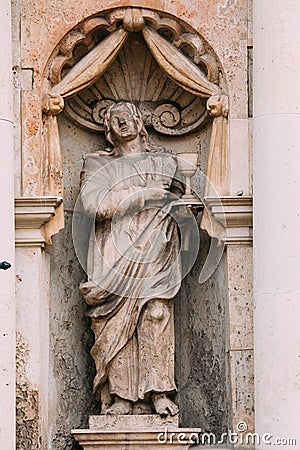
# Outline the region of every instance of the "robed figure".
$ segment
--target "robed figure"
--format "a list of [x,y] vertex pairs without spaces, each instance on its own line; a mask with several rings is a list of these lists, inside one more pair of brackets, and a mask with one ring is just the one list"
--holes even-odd
[[104,121],[107,141],[110,146],[107,150],[86,155],[81,176],[81,199],[84,212],[95,219],[89,242],[87,270],[88,280],[79,287],[89,307],[87,313],[91,318],[91,326],[96,338],[91,353],[96,365],[96,376],[94,380],[94,392],[102,397],[102,414],[132,414],[155,412],[163,416],[170,414],[174,415],[179,411],[174,399],[176,391],[174,376],[174,333],[173,300],[180,287],[181,280],[180,241],[178,227],[172,213],[172,203],[183,194],[183,186],[178,176],[176,156],[150,146],[140,111],[131,103],[121,102],[111,106],[105,111]]

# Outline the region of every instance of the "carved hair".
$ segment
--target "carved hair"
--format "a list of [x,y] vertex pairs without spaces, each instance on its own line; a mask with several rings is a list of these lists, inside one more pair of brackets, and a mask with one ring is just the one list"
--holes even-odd
[[104,123],[106,139],[113,147],[113,149],[107,147],[106,152],[113,153],[113,150],[116,146],[116,142],[114,141],[113,136],[111,130],[111,114],[114,108],[119,108],[123,106],[131,113],[138,125],[140,129],[140,133],[139,133],[145,149],[145,151],[149,152],[153,152],[164,151],[163,148],[150,145],[149,140],[148,133],[145,127],[143,120],[141,111],[132,103],[128,102],[121,102],[117,103],[113,103],[112,105],[108,106],[104,113]]

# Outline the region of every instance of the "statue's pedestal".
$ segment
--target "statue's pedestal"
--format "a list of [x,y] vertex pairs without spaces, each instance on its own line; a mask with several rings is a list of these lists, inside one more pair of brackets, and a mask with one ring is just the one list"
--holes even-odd
[[163,419],[156,415],[101,416],[91,416],[89,420],[89,429],[84,429],[73,430],[72,433],[84,450],[154,450],[182,450],[187,449],[197,442],[198,435],[202,429],[192,429],[178,428],[178,417]]

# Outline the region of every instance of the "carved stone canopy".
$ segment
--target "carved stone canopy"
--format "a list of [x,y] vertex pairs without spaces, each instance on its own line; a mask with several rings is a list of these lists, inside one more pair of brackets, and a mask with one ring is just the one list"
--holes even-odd
[[[209,115],[206,106],[206,99],[189,92],[174,82],[159,65],[149,49],[141,31],[135,29],[127,38],[126,42],[103,74],[90,86],[65,100],[65,112],[79,125],[96,132],[103,132],[103,113],[106,107],[113,102],[120,101],[127,101],[134,102],[142,112],[146,126],[166,135],[183,135],[198,129],[205,124]],[[90,18],[80,24],[67,35],[56,50],[56,55],[53,59],[49,68],[49,77],[52,83],[59,83],[73,66],[111,33],[117,30],[123,19],[123,28],[128,29],[136,21],[141,30],[145,24],[149,24],[160,35],[176,48],[201,70],[210,82],[219,84],[221,70],[214,52],[202,38],[186,25],[178,22],[166,15],[162,15],[149,10],[121,9]]]
[[[81,125],[94,131],[103,131],[102,116],[103,110],[109,103],[121,100],[134,102],[143,110],[145,123],[160,133],[171,135],[182,135],[200,128],[209,116],[213,117],[207,172],[206,196],[211,196],[211,190],[221,195],[228,195],[228,98],[226,92],[225,78],[217,58],[210,46],[190,27],[172,16],[147,9],[129,7],[114,9],[89,18],[79,24],[64,37],[53,53],[46,69],[43,90],[42,108],[44,113],[43,130],[45,192],[52,194],[62,189],[62,168],[58,126],[55,116],[61,112],[65,105],[68,114]],[[201,226],[205,229],[210,230],[207,214],[203,214]]]
[[198,129],[208,117],[205,100],[185,91],[179,86],[175,84],[157,64],[144,42],[140,33],[134,33],[128,38],[126,43],[114,61],[102,77],[89,88],[66,101],[65,110],[70,117],[82,126],[91,130],[103,132],[103,113],[106,107],[115,101],[129,101],[135,103],[143,113],[143,119],[146,126],[166,135],[182,135]]

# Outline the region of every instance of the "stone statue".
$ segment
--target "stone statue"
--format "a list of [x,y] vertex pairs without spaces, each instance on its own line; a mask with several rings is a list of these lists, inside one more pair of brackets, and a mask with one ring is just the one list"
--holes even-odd
[[174,377],[174,341],[173,300],[180,287],[181,281],[180,241],[177,223],[170,213],[172,200],[183,194],[184,188],[177,174],[177,164],[176,157],[150,145],[140,111],[132,103],[122,102],[110,106],[105,110],[104,121],[107,141],[110,146],[107,150],[86,154],[81,177],[81,199],[84,212],[95,219],[95,225],[90,236],[87,265],[88,281],[81,284],[80,288],[88,307],[87,315],[91,318],[91,326],[96,338],[91,353],[96,365],[96,375],[94,381],[94,391],[102,400],[102,414],[135,414],[156,413],[164,416],[177,414],[178,408],[175,402],[176,387]]

